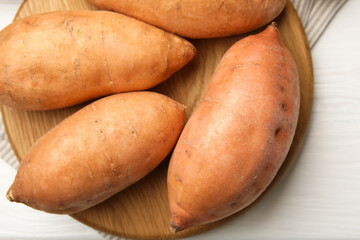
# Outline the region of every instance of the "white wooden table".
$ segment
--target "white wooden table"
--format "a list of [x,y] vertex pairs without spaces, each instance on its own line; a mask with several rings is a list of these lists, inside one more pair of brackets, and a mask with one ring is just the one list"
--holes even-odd
[[[334,239],[360,239],[360,1],[350,0],[340,11],[312,50],[315,74],[315,96],[312,116],[306,140],[301,152],[294,166],[269,195],[251,211],[222,227],[190,239],[309,239],[319,238]],[[0,239],[103,239],[95,231],[79,223],[67,216],[51,215],[33,210],[22,205],[8,202],[5,198],[5,194],[15,175],[15,171],[0,160]],[[17,0],[0,0],[0,29],[10,23],[21,1]]]

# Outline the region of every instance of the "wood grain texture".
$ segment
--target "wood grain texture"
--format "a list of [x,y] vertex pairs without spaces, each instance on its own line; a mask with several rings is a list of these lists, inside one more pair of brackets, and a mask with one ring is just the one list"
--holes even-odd
[[[288,155],[277,176],[265,193],[253,204],[246,209],[221,221],[189,229],[175,235],[169,231],[169,220],[170,216],[167,199],[166,179],[168,159],[145,178],[127,189],[104,202],[92,208],[72,216],[76,219],[90,226],[105,232],[130,238],[156,239],[175,238],[188,236],[203,232],[223,224],[240,215],[261,200],[264,196],[279,180],[284,174],[294,160],[302,144],[306,131],[311,111],[313,95],[313,71],[310,51],[305,34],[300,21],[292,5],[288,2],[285,11],[276,20],[285,43],[292,53],[298,66],[301,84],[301,105],[299,121],[294,141]],[[188,106],[187,114],[188,118],[206,90],[209,81],[218,63],[225,52],[229,47],[245,35],[224,38],[192,41],[199,53],[193,61],[166,81],[152,90],[163,93]],[[33,112],[16,110],[2,105],[2,112],[9,139],[19,159],[24,157],[33,142],[62,120],[83,106],[79,105],[70,108],[52,111]],[[15,20],[33,14],[57,10],[96,9],[84,0],[73,1],[69,0],[26,0],[21,6]]]

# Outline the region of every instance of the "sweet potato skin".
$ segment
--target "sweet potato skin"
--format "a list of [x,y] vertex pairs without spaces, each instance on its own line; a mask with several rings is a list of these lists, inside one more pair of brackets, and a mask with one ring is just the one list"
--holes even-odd
[[8,26],[0,32],[0,102],[12,107],[28,110],[45,110],[61,108],[73,105],[103,96],[121,92],[142,90],[150,88],[165,80],[173,73],[181,68],[194,57],[195,49],[188,41],[147,24],[120,14],[104,11],[68,11],[47,13],[24,18]]
[[266,1],[258,0],[253,1],[243,0],[202,0],[198,1],[190,0],[169,0],[165,1],[153,0],[87,0],[101,9],[113,10],[135,18],[171,32],[189,38],[212,38],[244,33],[257,29],[269,23],[281,13],[285,6],[286,0],[270,0]]
[[185,117],[184,106],[173,100],[161,94],[150,92],[134,92],[113,95],[92,103],[66,119],[36,142],[22,161],[14,181],[7,194],[8,200],[24,203],[30,207],[52,213],[69,214],[83,210],[101,202],[142,178],[151,171],[167,156],[174,146],[182,129]]
[[189,227],[218,220],[241,210],[253,202],[267,187],[272,181],[284,160],[287,154],[294,136],[298,118],[300,102],[299,83],[297,67],[290,53],[284,45],[275,26],[269,25],[266,30],[259,34],[250,36],[239,41],[228,50],[221,61],[200,104],[188,121],[181,135],[171,158],[168,173],[168,193],[171,212],[171,226],[174,231],[179,231]]

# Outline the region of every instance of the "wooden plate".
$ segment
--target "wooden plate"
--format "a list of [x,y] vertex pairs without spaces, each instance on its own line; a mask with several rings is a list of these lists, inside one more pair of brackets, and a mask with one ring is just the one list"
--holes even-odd
[[[167,199],[167,192],[166,179],[168,159],[166,160],[150,174],[142,180],[104,202],[85,211],[72,215],[76,219],[96,229],[112,234],[130,238],[157,239],[185,237],[207,231],[225,223],[245,212],[248,208],[223,220],[186,230],[175,235],[169,229],[169,222],[170,214]],[[301,23],[292,5],[288,1],[285,11],[276,19],[283,39],[295,58],[299,70],[301,85],[301,105],[299,121],[295,137],[289,153],[277,176],[270,186],[254,204],[262,199],[284,174],[294,160],[303,142],[311,112],[313,93],[313,70],[310,49]],[[163,93],[188,106],[187,119],[201,98],[218,63],[227,49],[245,35],[231,37],[203,40],[190,40],[198,50],[196,58],[189,64],[166,81],[152,90]],[[62,120],[83,106],[85,104],[61,110],[36,112],[16,110],[5,106],[1,108],[7,133],[12,146],[19,160],[23,158],[33,142]],[[14,20],[30,15],[56,10],[97,9],[84,0],[24,0]]]

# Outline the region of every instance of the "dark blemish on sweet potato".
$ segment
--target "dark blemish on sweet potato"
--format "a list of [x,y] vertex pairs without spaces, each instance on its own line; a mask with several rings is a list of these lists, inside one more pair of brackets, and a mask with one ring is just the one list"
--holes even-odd
[[279,128],[278,127],[275,131],[275,136],[276,136],[280,133],[281,129]]
[[236,198],[238,201],[240,199],[241,195],[241,193],[239,193]]
[[102,129],[99,129],[99,132],[100,136],[99,136],[101,140],[101,141],[105,141],[105,138],[104,133]]
[[281,85],[279,85],[280,91],[283,92],[284,92],[284,87]]
[[130,127],[131,133],[134,137],[137,137],[137,133],[135,128],[131,125]]
[[288,110],[287,109],[287,106],[283,103],[282,102],[281,106],[284,111]]
[[229,206],[233,207],[238,203],[236,202],[234,202]]
[[188,158],[190,158],[190,154],[188,150],[185,150],[185,153]]

